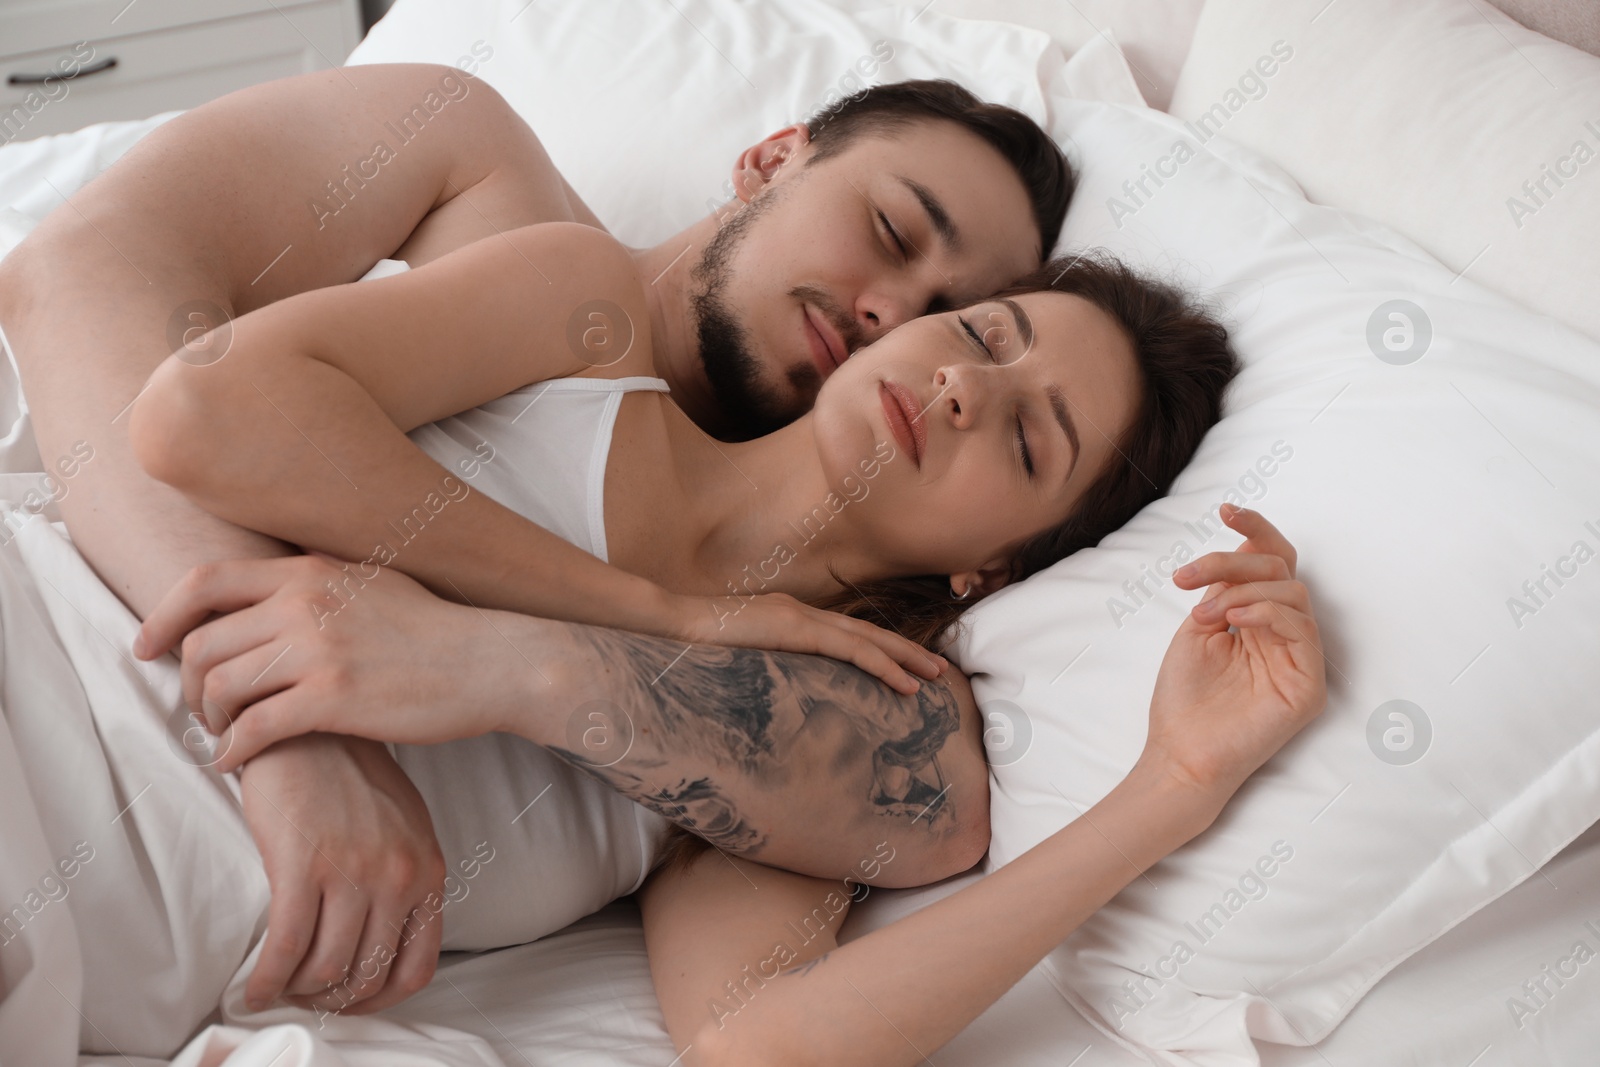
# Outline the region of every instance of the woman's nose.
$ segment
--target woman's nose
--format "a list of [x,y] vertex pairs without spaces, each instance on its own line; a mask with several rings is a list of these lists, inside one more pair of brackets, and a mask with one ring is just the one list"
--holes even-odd
[[939,368],[934,374],[935,398],[929,406],[936,406],[946,412],[955,428],[965,428],[971,425],[978,415],[986,399],[988,387],[981,369],[964,363]]

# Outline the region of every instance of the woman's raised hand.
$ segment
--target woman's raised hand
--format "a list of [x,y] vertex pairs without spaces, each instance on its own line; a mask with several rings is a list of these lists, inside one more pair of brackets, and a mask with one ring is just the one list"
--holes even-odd
[[1285,537],[1258,512],[1224,506],[1222,520],[1248,539],[1237,551],[1206,554],[1173,574],[1179,588],[1212,587],[1179,627],[1160,668],[1152,700],[1148,740],[1141,761],[1154,765],[1220,807],[1252,773],[1324,709],[1327,697],[1323,651],[1307,588],[1295,578],[1296,553]]
[[949,662],[915,642],[860,619],[808,605],[786,594],[772,593],[745,598],[684,596],[679,598],[680,628],[670,636],[698,643],[825,656],[850,663],[904,694],[916,693],[920,686],[910,671],[930,680],[939,676]]

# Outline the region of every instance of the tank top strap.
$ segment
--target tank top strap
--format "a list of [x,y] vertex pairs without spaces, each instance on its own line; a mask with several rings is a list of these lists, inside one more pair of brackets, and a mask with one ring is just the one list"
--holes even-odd
[[606,378],[571,377],[552,379],[539,384],[549,390],[563,391],[609,393],[627,393],[639,391],[670,392],[670,387],[664,379],[652,376],[630,376],[612,379]]

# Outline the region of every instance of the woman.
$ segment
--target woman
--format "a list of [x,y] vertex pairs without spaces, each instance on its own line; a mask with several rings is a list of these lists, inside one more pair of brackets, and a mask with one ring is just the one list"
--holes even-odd
[[[855,356],[826,382],[812,414],[759,441],[716,446],[681,418],[652,378],[642,282],[602,234],[553,225],[511,234],[518,254],[573,266],[530,299],[523,330],[487,338],[466,367],[393,357],[428,329],[429,300],[466,300],[487,251],[474,245],[403,276],[294,297],[237,320],[229,357],[202,369],[169,360],[135,409],[132,435],[146,467],[222,517],[302,545],[356,558],[380,541],[370,560],[408,570],[408,556],[381,527],[438,482],[438,465],[496,475],[479,485],[520,512],[478,507],[479,547],[500,562],[499,603],[525,612],[682,636],[838,653],[910,689],[903,665],[928,670],[901,639],[755,595],[771,592],[875,615],[933,645],[966,604],[1096,541],[1166,489],[1214,420],[1235,365],[1221,329],[1176,296],[1101,258],[1052,265],[994,300],[906,324]],[[1238,784],[1322,706],[1316,629],[1286,541],[1257,515],[1227,517],[1250,540],[1243,552],[1206,557],[1183,585],[1215,584],[1223,614],[1186,620],[1158,680],[1149,745],[1137,769],[1097,810],[999,873],[913,917],[829,954],[844,908],[837,884],[676,849],[641,897],[657,986],[673,1039],[701,1062],[915,1062],[958,1030],[1139,871],[1206,826]],[[227,655],[184,670],[190,692],[228,664],[229,687],[205,690],[231,718],[282,690],[284,679],[265,671],[276,652],[231,615],[206,627]],[[257,732],[227,755],[233,765],[286,732],[329,728],[407,744],[462,735],[448,723],[353,713],[329,722],[298,721],[280,700],[274,736]],[[629,341],[604,353],[563,342],[588,307],[629,325]],[[775,953],[771,933],[796,916],[819,915],[818,937]],[[826,1042],[806,1027],[820,1010],[831,1020]],[[572,546],[526,524],[530,518],[566,535]]]

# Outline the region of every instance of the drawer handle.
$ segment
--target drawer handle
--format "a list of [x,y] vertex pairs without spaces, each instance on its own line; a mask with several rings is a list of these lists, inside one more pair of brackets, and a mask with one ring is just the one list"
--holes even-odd
[[109,57],[99,62],[83,67],[70,74],[51,73],[42,75],[34,74],[10,74],[7,79],[7,85],[27,85],[42,84],[52,78],[63,81],[79,78],[107,71],[117,66],[118,61],[116,57]]

